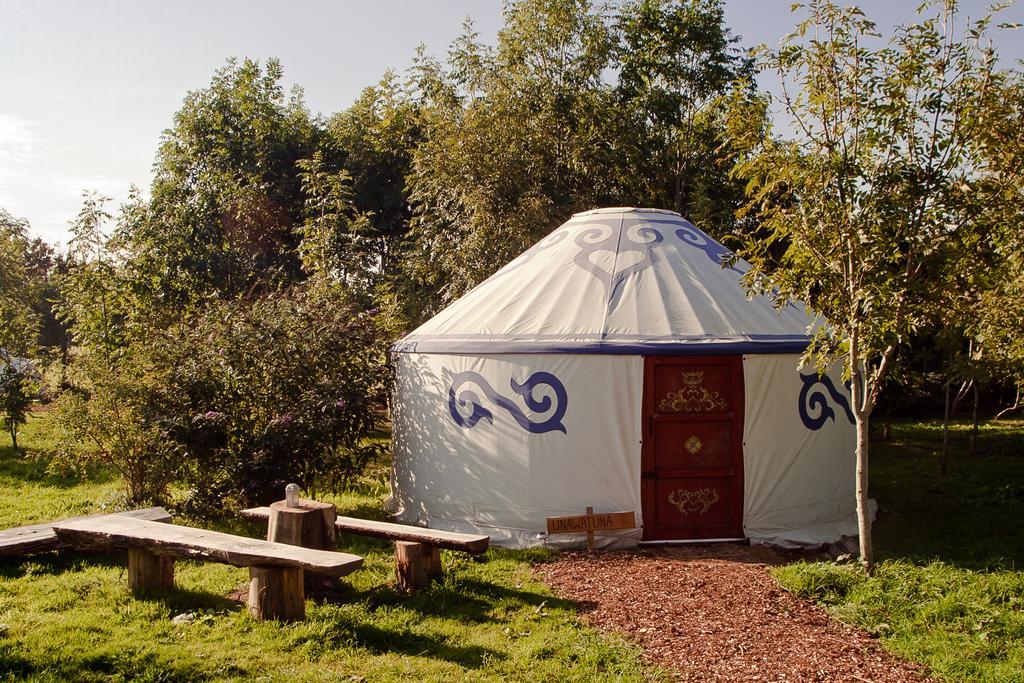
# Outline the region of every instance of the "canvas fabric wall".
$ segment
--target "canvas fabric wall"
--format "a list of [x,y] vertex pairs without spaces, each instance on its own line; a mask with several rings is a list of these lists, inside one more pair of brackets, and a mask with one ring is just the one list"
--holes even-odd
[[746,419],[744,427],[744,531],[752,541],[788,546],[829,543],[843,536],[857,534],[855,511],[855,436],[848,391],[841,381],[841,372],[837,363],[822,379],[812,370],[797,371],[798,355],[752,355],[743,357]]
[[[470,531],[489,534],[495,544],[523,547],[545,544],[546,517],[583,513],[588,505],[600,512],[640,509],[639,457],[643,362],[641,357],[534,354],[482,356],[397,353],[397,381],[393,420],[394,437],[393,506],[402,521],[453,531]],[[599,546],[636,545],[640,529],[598,536]],[[513,381],[534,400],[549,402],[530,411],[525,396],[513,390]],[[579,541],[571,535],[551,538],[550,543]],[[474,421],[474,407],[490,414]],[[462,424],[452,417],[451,397]]]
[[[521,547],[580,543],[580,535],[546,536],[546,517],[579,514],[592,505],[597,513],[632,509],[641,525],[640,462],[642,431],[643,362],[641,356],[529,354],[477,355],[398,353],[393,421],[394,451],[391,509],[405,522],[446,530],[486,533],[495,544]],[[752,541],[789,545],[825,543],[856,531],[853,492],[854,472],[852,423],[842,405],[849,398],[835,371],[824,382],[811,372],[797,372],[797,355],[743,356],[746,421],[744,429],[744,531]],[[598,547],[634,546],[642,535],[639,529],[597,536]]]

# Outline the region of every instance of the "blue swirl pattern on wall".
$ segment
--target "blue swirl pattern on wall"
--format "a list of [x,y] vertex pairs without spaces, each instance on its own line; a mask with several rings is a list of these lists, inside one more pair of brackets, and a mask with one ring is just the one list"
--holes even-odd
[[[836,412],[829,403],[829,398],[842,409],[850,423],[854,424],[854,417],[846,395],[838,390],[828,375],[820,376],[814,372],[807,374],[801,373],[802,387],[798,398],[800,419],[809,430],[819,430],[829,419],[836,421]],[[813,410],[816,414],[812,416],[808,410]]]
[[[493,424],[493,413],[483,405],[479,395],[471,389],[459,389],[467,383],[475,383],[490,401],[510,414],[520,426],[532,433],[538,434],[553,431],[567,432],[562,422],[567,408],[567,392],[561,381],[554,375],[548,372],[535,372],[520,384],[512,377],[510,383],[512,391],[520,396],[528,409],[534,413],[545,414],[552,411],[548,417],[540,421],[532,421],[513,400],[497,393],[483,376],[476,372],[466,371],[453,374],[448,394],[448,404],[451,415],[455,423],[466,428],[472,428],[482,419]],[[554,401],[551,395],[546,394],[538,398],[534,396],[534,390],[543,386],[550,387],[554,394]],[[471,406],[471,413],[467,416],[461,411]]]

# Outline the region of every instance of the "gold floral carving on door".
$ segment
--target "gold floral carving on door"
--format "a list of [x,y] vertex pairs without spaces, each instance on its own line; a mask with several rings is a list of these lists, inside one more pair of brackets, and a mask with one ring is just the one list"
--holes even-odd
[[707,488],[696,490],[675,489],[668,497],[668,502],[676,507],[683,516],[693,513],[702,515],[708,512],[719,500],[719,495],[717,489]]
[[681,375],[682,385],[677,391],[670,392],[658,403],[658,410],[664,412],[675,412],[696,413],[728,410],[727,402],[715,391],[710,391],[703,385],[704,377],[704,371],[683,371]]

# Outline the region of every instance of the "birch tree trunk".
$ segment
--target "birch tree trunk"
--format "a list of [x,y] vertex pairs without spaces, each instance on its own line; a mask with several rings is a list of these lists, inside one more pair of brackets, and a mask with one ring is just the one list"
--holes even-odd
[[861,560],[868,575],[873,574],[874,562],[868,488],[869,428],[869,416],[859,409],[854,411],[857,443],[856,456],[856,489],[859,545]]
[[868,575],[873,572],[874,566],[868,486],[868,477],[870,410],[866,397],[866,390],[863,366],[861,361],[857,335],[855,331],[850,338],[849,352],[851,375],[851,395],[856,434],[856,499],[860,558]]

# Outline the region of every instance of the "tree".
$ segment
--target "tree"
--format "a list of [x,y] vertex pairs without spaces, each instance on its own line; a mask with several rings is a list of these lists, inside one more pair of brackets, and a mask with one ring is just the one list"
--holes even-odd
[[421,137],[417,108],[403,88],[395,72],[389,70],[379,83],[364,90],[352,106],[329,119],[327,130],[330,139],[344,157],[343,166],[351,178],[353,208],[367,220],[360,234],[373,258],[372,268],[378,282],[395,278],[400,272],[400,260],[411,216],[407,183],[412,166],[412,157]]
[[721,1],[699,0],[677,3],[662,0],[636,0],[617,5],[600,5],[583,0],[520,0],[506,4],[505,24],[494,47],[482,44],[470,23],[452,46],[443,64],[421,56],[412,73],[421,142],[416,146],[409,183],[412,212],[411,244],[406,253],[405,279],[416,285],[406,298],[423,300],[420,309],[409,316],[415,321],[466,292],[577,211],[611,205],[674,207],[722,237],[736,226],[734,212],[742,200],[742,184],[728,176],[736,155],[728,147],[722,98],[751,73],[751,62],[725,24]]
[[230,297],[255,289],[265,290],[302,279],[296,228],[302,222],[303,196],[297,161],[311,157],[324,135],[305,107],[300,89],[287,96],[281,84],[283,71],[278,60],[270,59],[264,66],[253,60],[232,61],[216,72],[209,87],[190,92],[174,118],[174,126],[164,132],[157,158],[148,216],[133,227],[125,244],[136,261],[147,264],[140,285],[150,288],[150,298],[175,307],[212,295]]
[[59,297],[59,280],[66,271],[67,258],[41,239],[35,238],[29,244],[25,264],[33,291],[31,297],[33,311],[39,324],[38,348],[46,363],[56,354],[63,370],[69,361],[70,339],[68,328],[58,318],[55,305]]
[[9,363],[12,357],[29,355],[35,349],[38,320],[33,308],[33,287],[27,267],[30,243],[27,237],[28,222],[14,217],[0,208],[0,355],[0,360]]
[[118,353],[127,345],[125,325],[127,314],[126,289],[113,247],[105,228],[114,218],[106,207],[111,198],[87,192],[83,196],[83,205],[77,217],[70,225],[71,238],[68,247],[69,269],[61,284],[61,300],[58,305],[58,316],[72,330],[74,342],[86,352],[99,354],[108,367],[114,366]]
[[435,306],[458,297],[578,210],[611,202],[615,174],[601,172],[613,154],[609,146],[611,95],[601,76],[610,63],[612,39],[605,21],[586,0],[525,0],[505,6],[506,23],[493,50],[481,44],[470,24],[451,48],[446,69],[428,60],[420,63],[416,73],[424,141],[416,149],[410,181],[415,245],[408,253],[408,275],[438,293]]
[[[109,198],[85,192],[82,209],[71,225],[67,272],[61,279],[57,311],[61,321],[69,327],[75,349],[67,386],[56,402],[56,420],[62,431],[56,462],[76,470],[96,461],[113,468],[122,476],[128,501],[134,505],[164,500],[172,475],[172,454],[153,417],[168,378],[148,355],[138,352],[151,346],[153,334],[162,326],[144,315],[133,294],[131,278],[126,277],[125,254],[119,250],[118,239],[111,239],[109,227],[115,218],[106,208]],[[136,203],[130,202],[121,215],[118,230],[122,233]]]
[[0,370],[0,418],[6,427],[10,436],[14,450],[18,451],[18,435],[20,426],[27,423],[30,408],[36,392],[37,379],[31,366],[24,360],[16,361],[12,359],[4,362]]
[[26,423],[29,409],[37,391],[33,368],[26,358],[37,349],[38,315],[34,309],[38,292],[29,267],[33,247],[27,236],[28,223],[0,209],[0,419],[8,431],[14,448],[19,448],[17,439],[19,427]]
[[1015,391],[1016,398],[1012,406],[999,413],[998,417],[1018,408],[1024,383],[1024,286],[1024,238],[1020,227],[1024,222],[1024,74],[1018,71],[996,75],[987,97],[979,102],[978,112],[982,119],[976,146],[983,163],[978,192],[990,208],[988,230],[991,236],[989,242],[996,264],[979,296],[974,337],[981,350],[981,356],[990,376],[1001,380]]
[[621,7],[615,23],[619,38],[616,51],[619,74],[615,92],[625,124],[618,148],[629,160],[621,166],[628,193],[643,199],[646,205],[673,209],[715,234],[724,235],[733,229],[735,210],[742,201],[742,185],[729,178],[728,155],[720,153],[719,148],[727,144],[722,117],[722,99],[741,81],[752,83],[754,63],[724,22],[724,9],[721,0],[697,0],[674,2],[667,0],[634,0]]
[[369,218],[364,214],[358,214],[353,204],[352,177],[345,169],[331,171],[326,168],[321,152],[316,152],[312,159],[298,161],[305,197],[304,223],[299,229],[302,238],[298,249],[304,271],[311,276],[328,277],[339,281],[368,300],[371,295],[374,281],[373,274],[380,265],[372,263],[372,248],[368,246]]
[[1020,407],[1021,392],[1024,390],[1024,337],[1021,333],[1024,328],[1024,265],[1019,255],[1014,259],[1008,259],[1000,270],[1001,277],[998,285],[983,293],[980,303],[980,318],[977,335],[986,352],[986,361],[992,369],[992,374],[1000,378],[1015,390],[1016,398],[1012,406],[1000,412],[998,418]]
[[859,8],[839,8],[826,0],[815,0],[806,7],[807,17],[777,51],[762,49],[765,67],[777,70],[781,84],[780,103],[795,137],[789,142],[773,135],[745,153],[735,173],[748,183],[748,210],[758,210],[767,241],[747,244],[743,255],[753,264],[747,280],[756,291],[777,291],[780,302],[800,299],[830,322],[818,330],[807,356],[824,366],[835,352],[843,353],[850,382],[856,429],[856,490],[861,559],[870,573],[874,565],[868,504],[868,424],[893,357],[909,334],[927,322],[956,250],[968,243],[984,209],[973,189],[978,180],[972,146],[979,133],[975,106],[990,88],[996,61],[986,42],[991,21],[988,16],[962,29],[955,3],[949,1],[918,23],[898,28],[888,43],[874,48],[881,37]]

